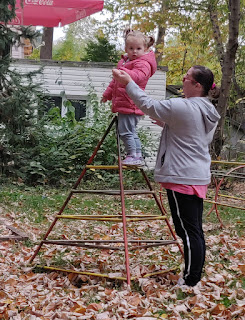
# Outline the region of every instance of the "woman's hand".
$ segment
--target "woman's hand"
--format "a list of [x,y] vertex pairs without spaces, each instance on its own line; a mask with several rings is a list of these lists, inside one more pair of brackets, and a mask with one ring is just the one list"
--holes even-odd
[[126,74],[128,73],[122,70],[117,69],[113,69],[112,72],[114,79],[120,83],[126,86],[130,81],[133,81],[129,74]]

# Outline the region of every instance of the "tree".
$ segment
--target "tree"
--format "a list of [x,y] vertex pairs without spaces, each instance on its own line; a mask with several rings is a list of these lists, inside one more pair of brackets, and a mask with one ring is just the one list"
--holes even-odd
[[44,44],[45,45],[41,47],[40,54],[40,59],[52,59],[52,55],[53,39],[53,28],[51,27],[45,27],[43,31],[42,41]]
[[65,32],[65,38],[61,40],[54,45],[53,55],[53,59],[55,60],[76,61],[80,61],[81,56],[84,54],[84,49],[85,43],[83,46],[76,38],[75,40],[74,32],[74,28],[72,24],[71,24]]
[[214,37],[216,41],[216,46],[220,63],[222,70],[222,75],[220,93],[220,97],[218,100],[217,109],[221,116],[218,127],[215,134],[214,141],[214,148],[216,155],[220,154],[223,143],[225,118],[227,111],[232,80],[232,78],[235,73],[235,64],[236,54],[238,46],[239,25],[240,17],[240,0],[230,0],[228,3],[228,25],[229,29],[228,38],[226,46],[223,43],[218,22],[217,15],[217,9],[211,1],[209,7],[210,19],[212,23],[214,33]]
[[75,22],[68,25],[65,30],[65,37],[59,41],[54,45],[53,56],[53,60],[58,60],[81,61],[85,53],[85,49],[86,43],[90,40],[95,40],[95,35],[98,31],[97,20],[90,18],[92,17],[87,17],[83,19]]
[[166,35],[172,27],[177,25],[183,14],[180,9],[178,0],[168,1],[170,0],[126,0],[122,1],[118,0],[107,0],[105,3],[105,8],[111,13],[111,17],[108,19],[108,23],[105,28],[105,33],[112,37],[112,34],[116,34],[116,38],[121,35],[125,27],[131,27],[139,30],[149,35],[153,35],[156,41],[155,48],[157,63],[161,65],[165,45]]
[[112,12],[112,16],[107,27],[112,33],[112,27],[114,27],[112,20],[116,21],[117,26],[129,25],[146,32],[154,31],[158,34],[156,40],[156,53],[159,65],[168,63],[170,77],[176,81],[180,81],[184,72],[194,64],[203,64],[213,69],[217,80],[221,82],[221,93],[217,107],[221,115],[221,119],[214,139],[215,155],[219,155],[223,144],[225,119],[232,88],[238,91],[235,96],[241,96],[243,92],[241,84],[242,81],[241,70],[245,67],[240,64],[239,70],[240,78],[237,82],[235,61],[244,61],[242,57],[244,55],[238,46],[238,41],[242,42],[244,38],[238,37],[239,33],[240,10],[244,10],[244,4],[237,0],[208,0],[202,1],[182,0],[171,1],[167,0],[107,0],[105,7]]
[[34,85],[32,80],[36,73],[21,74],[11,68],[10,48],[14,43],[19,42],[21,37],[32,39],[38,34],[30,28],[19,27],[19,29],[9,28],[6,23],[15,17],[15,0],[4,0],[0,5],[0,21],[3,21],[0,25],[0,115],[0,172],[9,175],[18,175],[22,168],[31,162],[31,155],[27,153],[27,149],[32,149],[37,143],[34,133],[38,115],[37,106],[40,110],[43,101],[41,92],[38,89],[38,85]]
[[109,43],[108,39],[106,38],[102,35],[98,35],[97,37],[96,35],[96,41],[92,41],[92,40],[88,41],[87,45],[85,49],[85,55],[83,59],[81,60],[85,61],[104,62],[117,62],[119,58],[119,55],[115,45]]

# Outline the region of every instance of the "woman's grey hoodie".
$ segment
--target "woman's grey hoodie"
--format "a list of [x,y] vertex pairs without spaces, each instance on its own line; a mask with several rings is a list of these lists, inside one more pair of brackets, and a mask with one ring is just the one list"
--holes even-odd
[[192,185],[206,185],[210,183],[211,177],[210,169],[211,159],[209,152],[209,146],[211,142],[220,117],[213,104],[205,97],[177,98],[159,101],[152,99],[132,81],[126,86],[126,90],[129,96],[139,108],[146,114],[155,119],[165,123],[162,133],[156,161],[155,172],[155,180],[159,182],[163,182]]

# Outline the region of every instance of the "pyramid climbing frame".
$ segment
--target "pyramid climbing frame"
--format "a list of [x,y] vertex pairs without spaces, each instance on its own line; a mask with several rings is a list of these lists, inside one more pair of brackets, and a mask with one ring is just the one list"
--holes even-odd
[[[129,250],[144,249],[152,247],[174,244],[176,243],[183,257],[183,251],[170,224],[166,214],[166,211],[153,188],[145,172],[142,167],[132,166],[124,166],[121,161],[120,144],[118,129],[118,120],[116,115],[112,120],[102,138],[99,142],[80,175],[55,218],[34,253],[29,262],[32,263],[43,245],[51,245],[74,246],[78,247],[114,250],[124,250],[126,277],[112,277],[106,274],[101,274],[84,271],[69,270],[65,269],[46,266],[41,267],[48,270],[54,270],[64,272],[69,272],[79,274],[125,280],[129,286],[134,278],[130,274]],[[121,222],[123,227],[123,239],[115,240],[48,240],[48,237],[58,220],[62,219],[71,219],[97,221],[102,221]],[[74,194],[91,194],[120,196],[121,204],[121,215],[64,215],[63,212]],[[155,220],[163,220],[165,221],[173,239],[171,240],[129,240],[127,233],[127,222],[150,221]],[[82,190],[78,188],[87,171],[92,169],[111,170],[118,171],[119,175],[120,186],[120,190]],[[101,165],[102,166],[91,165],[97,153],[111,129],[115,124],[116,130],[118,157],[118,165],[111,166]],[[159,215],[146,214],[134,215],[127,215],[125,207],[125,196],[131,195],[151,195],[155,201],[159,210]],[[143,190],[125,190],[123,182],[123,170],[139,170],[142,174],[148,188]],[[167,272],[172,270],[164,270],[144,276],[149,276]]]

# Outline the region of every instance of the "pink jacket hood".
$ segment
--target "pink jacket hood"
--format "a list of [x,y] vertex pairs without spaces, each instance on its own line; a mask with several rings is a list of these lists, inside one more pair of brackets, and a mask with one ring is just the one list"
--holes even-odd
[[[140,88],[144,90],[150,77],[155,73],[157,69],[157,65],[154,52],[150,51],[137,59],[133,60],[128,60],[127,55],[122,56],[122,59],[118,63],[117,68],[126,71]],[[117,112],[125,114],[132,114],[143,115],[144,113],[140,110],[137,107],[133,102],[128,96],[125,90],[125,86],[120,84],[113,79],[107,88],[103,95],[107,100],[112,100],[112,112],[116,113]]]

